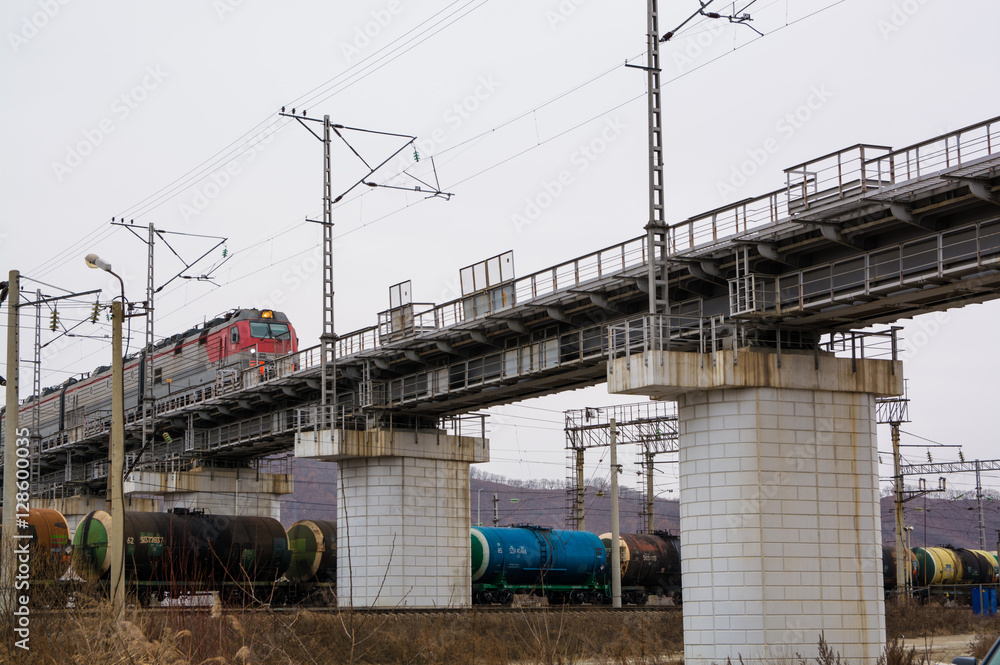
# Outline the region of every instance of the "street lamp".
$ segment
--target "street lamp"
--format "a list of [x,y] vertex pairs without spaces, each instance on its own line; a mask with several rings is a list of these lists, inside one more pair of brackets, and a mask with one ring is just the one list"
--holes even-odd
[[112,407],[110,440],[111,484],[111,532],[109,536],[108,553],[111,559],[110,593],[113,613],[116,619],[120,617],[124,607],[125,590],[123,581],[124,508],[123,485],[124,447],[124,379],[122,349],[122,329],[124,317],[124,284],[122,278],[111,270],[111,264],[101,259],[95,254],[89,254],[84,258],[88,267],[104,270],[117,278],[121,286],[121,300],[112,300]]

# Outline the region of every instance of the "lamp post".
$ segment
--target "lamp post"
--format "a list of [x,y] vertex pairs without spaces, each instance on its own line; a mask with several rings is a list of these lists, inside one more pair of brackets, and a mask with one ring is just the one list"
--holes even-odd
[[111,533],[109,537],[108,554],[111,558],[110,573],[110,592],[113,614],[117,620],[124,608],[125,593],[123,576],[124,514],[123,478],[124,454],[124,382],[122,348],[122,328],[124,317],[124,284],[122,278],[111,270],[111,264],[101,259],[95,254],[89,254],[84,258],[88,267],[104,270],[117,278],[121,286],[121,299],[112,301],[112,404],[110,450]]

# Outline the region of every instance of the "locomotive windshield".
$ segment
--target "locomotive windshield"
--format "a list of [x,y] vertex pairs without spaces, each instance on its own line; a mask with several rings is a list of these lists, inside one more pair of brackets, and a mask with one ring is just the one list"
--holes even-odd
[[288,325],[283,323],[250,322],[250,333],[253,338],[264,339],[281,339],[285,340],[290,339],[290,333]]

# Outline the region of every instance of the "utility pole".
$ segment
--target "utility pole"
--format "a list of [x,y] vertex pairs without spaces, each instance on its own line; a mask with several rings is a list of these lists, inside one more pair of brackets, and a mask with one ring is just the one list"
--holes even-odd
[[610,418],[610,454],[611,476],[611,540],[612,606],[619,609],[622,605],[621,590],[621,570],[618,492],[618,475],[620,471],[617,461],[617,434],[616,419]]
[[[662,141],[660,71],[658,13],[657,0],[648,0],[647,11],[647,77],[649,173],[649,220],[646,226],[647,238],[647,275],[649,295],[649,314],[669,313],[668,298],[668,274],[667,270],[668,238],[667,227],[664,216],[663,164]],[[656,249],[659,245],[661,264],[656,262]]]
[[[415,136],[363,129],[331,123],[329,115],[324,115],[322,120],[308,117],[304,110],[297,114],[294,108],[287,114],[283,106],[279,116],[292,118],[298,122],[323,144],[323,220],[308,220],[322,225],[324,254],[323,275],[323,308],[324,322],[321,337],[321,377],[320,412],[318,418],[320,428],[335,427],[336,423],[328,421],[327,407],[331,407],[335,415],[337,406],[336,349],[337,336],[334,331],[334,268],[332,206],[359,185],[422,192],[431,196],[450,198],[451,194],[434,189],[416,187],[408,188],[376,183],[365,180],[415,141]],[[368,169],[368,173],[336,198],[332,194],[331,147],[331,131],[346,143],[353,153]],[[373,167],[345,140],[342,129],[405,139],[405,143],[382,162]],[[323,122],[322,136],[314,131],[306,122]],[[368,380],[361,387],[362,392],[373,389]]]
[[979,541],[981,550],[985,550],[986,546],[985,524],[984,519],[983,493],[981,481],[981,464],[978,458],[975,462],[976,486],[976,491],[978,515]]
[[907,563],[908,557],[905,549],[903,532],[904,524],[904,488],[903,483],[904,475],[901,468],[900,453],[900,424],[908,421],[908,400],[904,385],[904,395],[895,397],[876,399],[876,419],[879,424],[890,424],[891,432],[894,477],[895,544],[896,574],[898,580],[897,593],[901,603],[906,603],[905,583],[907,579]]
[[[143,350],[139,359],[140,384],[137,395],[142,417],[141,444],[140,451],[127,470],[125,477],[145,458],[156,458],[152,447],[155,431],[154,420],[155,416],[154,367],[155,362],[154,315],[154,304],[155,294],[179,277],[204,281],[210,280],[210,275],[190,276],[183,274],[226,242],[227,238],[158,229],[151,223],[146,226],[147,234],[145,238],[136,231],[142,227],[124,219],[117,221],[113,217],[111,225],[123,227],[147,245],[146,297],[140,313],[130,313],[125,317],[146,316]],[[155,272],[154,268],[155,240],[158,235],[185,268],[158,287],[155,286]],[[216,244],[192,262],[186,261],[167,239],[166,235],[176,235],[217,240]],[[120,276],[102,267],[120,280],[123,303],[124,301],[124,286]],[[88,267],[99,267],[88,261]],[[102,261],[102,265],[111,265]]]
[[112,408],[111,451],[111,504],[112,526],[109,542],[111,597],[113,615],[116,620],[121,618],[124,607],[125,594],[124,579],[124,508],[123,485],[124,463],[124,387],[122,341],[122,326],[124,318],[123,301],[115,299],[112,303]]
[[15,608],[14,577],[16,562],[13,551],[14,536],[17,532],[15,519],[16,495],[16,459],[19,409],[18,396],[19,362],[19,313],[20,285],[19,270],[10,270],[8,282],[8,328],[5,426],[2,524],[2,545],[0,553],[0,564],[2,572],[0,576],[0,615],[11,616]]
[[[321,430],[327,425],[327,406],[333,406],[331,415],[335,416],[337,404],[335,332],[334,319],[334,266],[333,241],[331,163],[331,125],[329,115],[325,115],[323,121],[324,180],[323,185],[323,216],[322,225],[324,254],[323,273],[323,331],[321,335]],[[332,428],[336,426],[335,418],[328,425]]]
[[40,480],[40,459],[41,437],[40,431],[41,403],[41,315],[42,294],[40,290],[36,288],[34,349],[33,368],[33,393],[36,397],[32,405],[30,438],[31,442],[31,454],[30,473],[31,487],[37,487]]
[[652,534],[655,529],[655,521],[654,510],[655,506],[654,497],[654,452],[646,450],[646,502],[647,524],[647,533]]
[[581,531],[585,529],[585,489],[584,464],[585,448],[579,448],[575,450],[576,458],[576,499],[575,503],[576,507],[576,529]]
[[498,507],[498,496],[495,492],[493,495],[493,526],[497,528],[499,520]]
[[[896,557],[896,566],[897,580],[903,581],[904,585],[899,587],[902,591],[905,587],[906,573],[906,554],[904,550],[903,529],[904,516],[903,511],[903,477],[900,466],[900,451],[899,422],[891,422],[891,435],[893,450],[894,478],[895,537]],[[899,597],[902,602],[906,604],[907,596],[903,592]]]
[[[145,356],[142,360],[145,369],[143,386],[140,388],[143,420],[142,425],[141,453],[146,453],[147,446],[153,439],[153,416],[155,407],[154,384],[154,305],[153,301],[155,289],[154,278],[154,252],[155,228],[151,222],[148,226],[147,259],[146,311],[144,348]],[[151,457],[153,451],[149,451]]]

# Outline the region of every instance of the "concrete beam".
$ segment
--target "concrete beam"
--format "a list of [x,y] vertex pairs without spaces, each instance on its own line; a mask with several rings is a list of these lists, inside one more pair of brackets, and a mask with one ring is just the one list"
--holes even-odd
[[380,429],[364,431],[338,429],[315,432],[301,432],[296,435],[295,446],[295,456],[330,461],[337,461],[354,458],[385,457],[409,457],[425,459],[436,459],[477,463],[489,461],[489,446],[487,438],[451,435],[439,430],[422,430]]
[[176,507],[204,509],[213,514],[228,515],[235,514],[273,517],[280,520],[280,496],[293,493],[293,477],[291,473],[267,473],[249,469],[194,468],[190,470],[166,472],[143,470],[133,471],[123,487],[127,498],[133,494],[162,496],[163,508],[168,509]]
[[675,351],[654,351],[612,360],[608,366],[608,392],[618,394],[630,394],[672,399],[694,390],[709,390],[732,388],[763,387],[869,393],[880,396],[902,395],[903,391],[902,362],[878,359],[857,359],[852,367],[852,359],[834,357],[830,354],[795,351],[783,351],[780,357],[772,351],[743,348],[734,353],[731,349],[716,352],[714,366],[711,354]]

